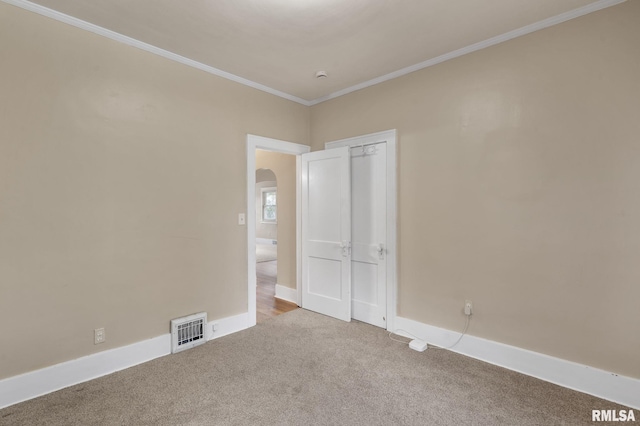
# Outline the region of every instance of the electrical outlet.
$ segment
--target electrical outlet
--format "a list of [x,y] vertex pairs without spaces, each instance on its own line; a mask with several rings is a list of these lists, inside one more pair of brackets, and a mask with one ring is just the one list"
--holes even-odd
[[238,225],[245,225],[246,221],[245,214],[243,213],[239,213],[238,216]]
[[465,301],[464,309],[464,313],[468,316],[472,314],[472,301],[468,300]]
[[94,329],[94,344],[98,344],[103,343],[106,341],[106,335],[105,330],[104,328]]

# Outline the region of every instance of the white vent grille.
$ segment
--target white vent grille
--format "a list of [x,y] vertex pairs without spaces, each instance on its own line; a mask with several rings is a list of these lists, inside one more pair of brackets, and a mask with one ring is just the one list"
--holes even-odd
[[205,312],[192,315],[172,320],[171,323],[172,349],[172,353],[179,352],[188,349],[206,342],[207,316]]

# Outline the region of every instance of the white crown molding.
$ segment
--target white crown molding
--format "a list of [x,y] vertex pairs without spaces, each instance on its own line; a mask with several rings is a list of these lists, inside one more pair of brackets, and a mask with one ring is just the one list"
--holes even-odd
[[[156,358],[171,354],[171,334],[165,334],[154,338],[137,342],[129,345],[100,352],[30,372],[0,380],[0,409],[24,401],[103,376],[150,361]],[[216,339],[248,328],[248,312],[234,316],[219,319],[208,322],[208,340]]]
[[539,30],[565,22],[627,1],[628,0],[600,0],[593,3],[537,22],[488,39],[453,51],[428,60],[358,84],[310,101],[311,106],[372,86],[397,78],[422,69],[430,67],[449,60],[531,33]]
[[4,2],[41,15],[76,27],[105,37],[142,50],[146,51],[200,70],[226,79],[303,105],[310,106],[309,101],[232,74],[149,44],[113,31],[104,28],[54,10],[31,2],[26,0],[0,0]]
[[506,41],[600,10],[622,3],[628,0],[600,0],[590,4],[494,37],[439,56],[370,80],[312,100],[306,100],[264,85],[204,64],[132,38],[34,3],[26,0],[0,0],[4,2],[68,24],[163,57],[203,71],[276,96],[307,106],[311,106],[375,85],[400,77],[405,75]]
[[[465,335],[451,351],[571,389],[624,405],[636,409],[640,409],[640,379],[623,376],[581,364],[513,346],[469,335]],[[394,333],[411,338],[418,338],[425,341],[430,345],[445,347],[452,345],[458,340],[460,334],[449,330],[433,326],[402,317],[396,317]],[[432,348],[430,350],[444,350]]]

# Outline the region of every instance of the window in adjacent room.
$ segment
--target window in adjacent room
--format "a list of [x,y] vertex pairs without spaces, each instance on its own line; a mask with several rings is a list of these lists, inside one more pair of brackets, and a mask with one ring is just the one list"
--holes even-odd
[[261,188],[262,200],[262,222],[267,223],[277,223],[277,190],[274,186],[270,188]]

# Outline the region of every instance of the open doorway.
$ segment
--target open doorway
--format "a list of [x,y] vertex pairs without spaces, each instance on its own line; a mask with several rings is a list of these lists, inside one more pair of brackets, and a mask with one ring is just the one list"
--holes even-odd
[[[255,195],[256,201],[256,259],[257,263],[261,263],[277,261],[278,206],[278,200],[277,179],[273,170],[264,168],[256,168],[256,191]],[[257,167],[265,162],[262,158],[265,151],[257,151]]]
[[[299,305],[299,295],[298,291],[300,278],[298,253],[300,220],[299,215],[299,155],[310,151],[308,146],[251,135],[247,136],[247,219],[248,273],[248,301],[249,327],[268,318],[270,314],[282,314],[283,308],[294,309]],[[265,299],[263,283],[268,285],[269,293]],[[275,261],[271,258],[275,245]],[[266,307],[262,302],[272,304]],[[267,183],[259,185],[258,181]]]
[[[286,288],[295,283],[295,270],[289,271],[289,265],[295,264],[295,254],[290,251],[295,245],[295,191],[296,165],[295,156],[261,150],[256,150],[256,187],[255,194],[256,206],[255,219],[256,241],[256,321],[259,323],[275,316],[297,309],[297,303],[276,296],[284,290],[276,291],[280,287]],[[282,268],[279,273],[278,244],[278,230],[282,227],[281,244]],[[277,180],[282,180],[280,189]]]

